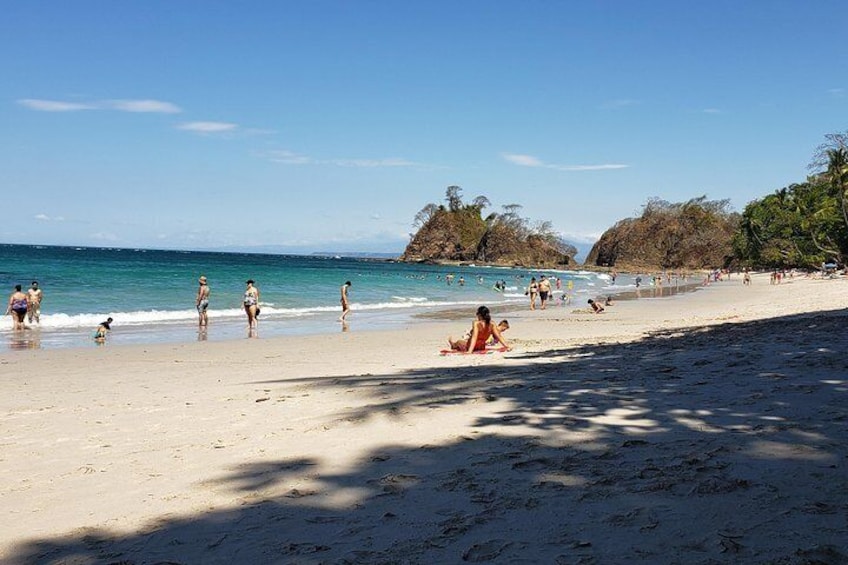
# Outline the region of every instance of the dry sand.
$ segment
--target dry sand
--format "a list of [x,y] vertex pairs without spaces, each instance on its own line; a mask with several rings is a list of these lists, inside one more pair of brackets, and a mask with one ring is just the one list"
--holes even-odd
[[688,563],[848,563],[848,364],[845,359],[848,280],[797,280],[775,286],[759,275],[749,289],[737,278],[675,298],[620,302],[599,316],[560,307],[510,316],[515,350],[507,354],[438,356],[448,334],[460,335],[471,322],[423,323],[396,332],[357,332],[354,313],[350,332],[325,336],[71,350],[13,352],[0,357],[0,559],[4,563]]

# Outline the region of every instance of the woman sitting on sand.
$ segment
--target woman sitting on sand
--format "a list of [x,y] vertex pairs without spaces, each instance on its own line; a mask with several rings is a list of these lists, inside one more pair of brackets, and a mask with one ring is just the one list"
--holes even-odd
[[489,309],[485,306],[481,306],[477,309],[476,318],[472,325],[471,334],[467,339],[461,339],[455,340],[451,338],[448,339],[451,350],[468,353],[475,351],[485,350],[487,341],[490,336],[494,336],[502,346],[511,351],[511,349],[497,325],[492,322]]

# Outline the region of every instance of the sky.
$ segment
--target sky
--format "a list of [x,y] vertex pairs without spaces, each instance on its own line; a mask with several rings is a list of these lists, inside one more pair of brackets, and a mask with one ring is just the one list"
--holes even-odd
[[0,185],[7,208],[0,226],[0,242],[178,249],[274,248],[285,251],[401,251],[409,240],[413,218],[426,203],[443,203],[446,186],[459,185],[467,202],[482,194],[492,202],[491,213],[514,203],[531,222],[547,220],[570,242],[591,243],[619,219],[638,215],[649,197],[679,202],[703,195],[728,200],[737,212],[753,200],[806,177],[812,156],[826,134],[848,130],[848,66],[843,37],[848,8],[846,1],[512,1],[485,0],[400,2],[385,0],[224,2],[215,0],[75,1],[4,2],[0,33]]

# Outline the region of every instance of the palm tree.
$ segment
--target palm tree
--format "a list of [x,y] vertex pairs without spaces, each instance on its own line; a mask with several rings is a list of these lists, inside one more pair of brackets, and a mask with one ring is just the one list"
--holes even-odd
[[843,146],[835,148],[828,149],[826,153],[828,161],[825,174],[829,181],[833,193],[840,202],[843,220],[848,229],[848,203],[846,203],[846,185],[848,182],[848,150]]

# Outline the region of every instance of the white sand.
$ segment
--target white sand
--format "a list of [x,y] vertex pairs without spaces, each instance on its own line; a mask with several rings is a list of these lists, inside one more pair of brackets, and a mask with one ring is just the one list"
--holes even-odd
[[510,315],[515,351],[506,354],[438,356],[448,334],[460,335],[471,322],[421,324],[395,332],[357,332],[354,312],[350,332],[325,336],[71,350],[11,352],[0,358],[0,558],[3,563],[618,563],[848,563],[848,364],[845,359],[848,280],[794,280],[776,287],[760,276],[749,289],[736,278],[682,297],[616,303],[603,314],[573,313],[570,307]]

